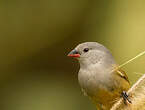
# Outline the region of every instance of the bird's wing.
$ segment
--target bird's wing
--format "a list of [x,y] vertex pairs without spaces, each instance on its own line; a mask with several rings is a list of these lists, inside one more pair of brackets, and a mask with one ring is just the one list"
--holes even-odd
[[127,81],[129,82],[127,83],[130,83],[128,77],[125,72],[126,71],[120,70],[122,69],[117,69],[116,71],[118,75]]

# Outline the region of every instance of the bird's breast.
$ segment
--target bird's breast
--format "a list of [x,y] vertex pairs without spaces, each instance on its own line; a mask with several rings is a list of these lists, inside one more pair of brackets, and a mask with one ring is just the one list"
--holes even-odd
[[96,94],[98,90],[99,92],[100,88],[103,89],[101,88],[107,89],[107,85],[110,81],[110,79],[109,74],[100,68],[101,67],[97,68],[92,66],[93,67],[82,69],[80,69],[78,76],[79,83],[82,88],[88,93],[93,94],[95,93]]

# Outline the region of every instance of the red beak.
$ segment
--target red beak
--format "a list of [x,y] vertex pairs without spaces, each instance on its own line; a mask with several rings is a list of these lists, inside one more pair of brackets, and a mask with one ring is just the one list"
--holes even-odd
[[66,56],[78,58],[80,57],[80,55],[77,50],[73,50]]

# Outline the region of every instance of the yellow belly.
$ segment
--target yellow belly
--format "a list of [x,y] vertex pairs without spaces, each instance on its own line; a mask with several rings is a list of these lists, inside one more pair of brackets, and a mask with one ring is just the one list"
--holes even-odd
[[96,106],[97,110],[110,110],[110,109],[115,102],[119,99],[121,94],[120,95],[119,91],[107,91],[103,89],[102,89],[98,91],[96,95],[91,95],[89,96],[90,98]]

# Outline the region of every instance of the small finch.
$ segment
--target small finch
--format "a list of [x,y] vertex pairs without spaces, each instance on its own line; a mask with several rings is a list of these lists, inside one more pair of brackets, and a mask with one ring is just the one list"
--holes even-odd
[[96,42],[88,42],[80,44],[79,44],[76,48],[69,53],[68,56],[73,57],[74,57],[79,60],[80,65],[80,69],[78,75],[79,84],[80,84],[82,90],[93,102],[96,106],[97,110],[110,110],[110,109],[115,102],[122,96],[126,103],[127,102],[131,103],[126,92],[130,87],[130,84],[127,76],[125,72],[119,68],[117,68],[118,66],[118,64],[116,63],[114,58],[108,49],[102,45]]

